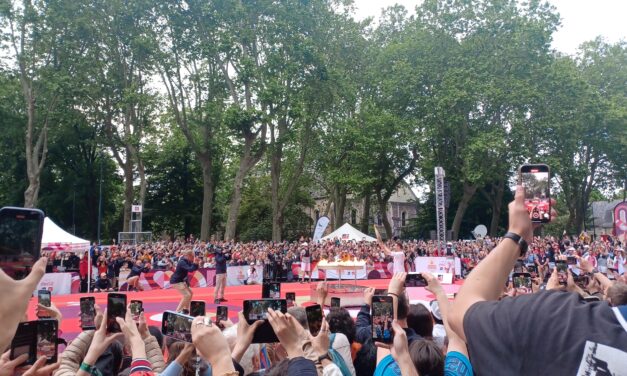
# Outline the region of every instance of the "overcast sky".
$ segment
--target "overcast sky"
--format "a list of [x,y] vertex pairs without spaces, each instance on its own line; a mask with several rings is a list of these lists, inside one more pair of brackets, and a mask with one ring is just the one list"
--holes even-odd
[[[557,9],[562,19],[561,26],[554,35],[553,47],[559,51],[570,54],[574,54],[578,46],[583,42],[593,39],[599,35],[603,36],[608,42],[613,43],[617,42],[621,39],[627,39],[627,0],[549,0]],[[413,14],[416,5],[420,4],[423,0],[355,0],[356,9],[356,18],[361,19],[371,16],[378,17],[382,8],[392,5],[396,3],[403,5]]]

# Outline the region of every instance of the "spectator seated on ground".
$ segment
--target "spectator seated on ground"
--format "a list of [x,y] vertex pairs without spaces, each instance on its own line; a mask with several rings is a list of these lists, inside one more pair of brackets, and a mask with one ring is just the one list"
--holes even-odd
[[96,292],[106,292],[115,291],[109,278],[107,278],[107,273],[101,273],[100,278],[95,281],[93,291]]

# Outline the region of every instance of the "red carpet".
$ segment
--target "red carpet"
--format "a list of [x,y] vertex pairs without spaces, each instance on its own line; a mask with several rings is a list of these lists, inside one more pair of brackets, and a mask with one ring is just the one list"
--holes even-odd
[[[61,311],[63,318],[60,328],[62,332],[62,337],[69,341],[77,336],[81,331],[78,318],[79,314],[79,299],[84,296],[94,296],[97,304],[103,311],[106,307],[107,293],[94,293],[92,294],[78,294],[53,296],[52,301]],[[161,326],[160,315],[163,311],[176,309],[181,296],[176,290],[168,289],[142,292],[133,292],[127,293],[127,301],[134,300],[142,300],[144,308],[149,325]],[[242,310],[243,300],[261,299],[261,286],[232,286],[225,289],[225,297],[229,301],[222,304],[229,307],[229,317],[233,322],[237,322],[237,313]],[[284,298],[286,292],[296,292],[297,305],[310,301],[311,288],[315,288],[316,283],[310,284],[285,283],[281,284],[281,294]],[[213,288],[194,288],[193,300],[202,300],[206,302],[206,309],[208,314],[213,316],[217,305],[213,303]],[[423,300],[430,301],[434,296],[423,288],[409,288],[408,292],[411,300]],[[390,280],[358,280],[357,285],[379,288],[386,288]],[[453,285],[444,285],[445,290],[451,294],[458,290],[463,281],[460,281]],[[31,320],[36,319],[35,315],[36,297],[30,303],[28,314]]]

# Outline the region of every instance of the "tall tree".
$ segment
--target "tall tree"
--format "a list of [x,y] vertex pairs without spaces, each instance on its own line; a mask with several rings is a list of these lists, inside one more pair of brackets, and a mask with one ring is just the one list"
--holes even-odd
[[64,26],[68,23],[72,4],[61,2],[53,2],[25,0],[20,1],[5,0],[0,3],[0,27],[3,31],[2,50],[7,57],[6,61],[15,64],[15,72],[20,81],[26,118],[24,136],[26,170],[28,185],[24,193],[24,207],[33,207],[37,205],[41,181],[41,175],[46,163],[48,148],[48,133],[55,122],[55,111],[58,110],[59,97],[67,86],[73,70],[71,54],[81,50],[80,42],[64,32]]

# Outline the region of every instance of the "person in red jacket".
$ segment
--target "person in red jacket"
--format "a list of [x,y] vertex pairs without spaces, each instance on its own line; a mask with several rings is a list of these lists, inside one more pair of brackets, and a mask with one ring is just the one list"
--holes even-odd
[[82,292],[86,292],[87,288],[87,284],[88,278],[91,278],[91,265],[89,265],[88,258],[88,254],[86,251],[79,263],[79,273],[81,280],[81,288]]

